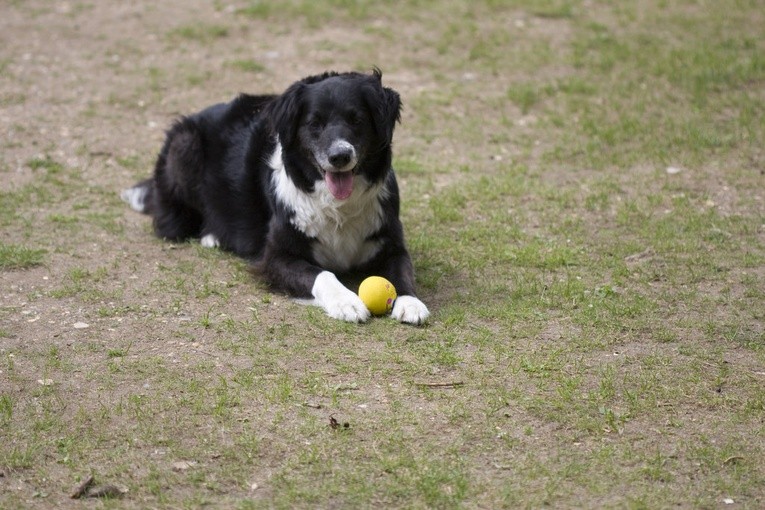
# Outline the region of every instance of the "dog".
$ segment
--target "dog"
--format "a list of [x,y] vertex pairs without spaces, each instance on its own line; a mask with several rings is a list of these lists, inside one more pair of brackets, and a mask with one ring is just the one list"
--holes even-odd
[[151,215],[156,236],[176,242],[198,237],[204,247],[218,247],[244,257],[271,287],[321,307],[331,317],[351,322],[365,322],[371,314],[357,294],[347,288],[339,279],[375,275],[386,277],[399,292],[390,315],[402,323],[421,325],[430,317],[427,306],[416,297],[413,265],[406,246],[399,214],[400,202],[399,190],[392,166],[392,137],[396,124],[400,122],[401,100],[398,93],[382,84],[382,72],[375,68],[371,74],[328,72],[299,80],[280,95],[241,95],[229,102],[215,105],[178,120],[169,130],[155,165],[153,176],[122,192],[122,197],[134,210]]

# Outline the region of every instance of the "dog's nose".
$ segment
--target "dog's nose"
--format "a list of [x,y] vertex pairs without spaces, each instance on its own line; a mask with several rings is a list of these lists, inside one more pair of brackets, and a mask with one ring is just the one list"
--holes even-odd
[[328,152],[328,160],[333,167],[339,169],[344,169],[351,164],[351,163],[355,158],[355,151],[353,147],[350,143],[343,141],[340,141],[333,143]]

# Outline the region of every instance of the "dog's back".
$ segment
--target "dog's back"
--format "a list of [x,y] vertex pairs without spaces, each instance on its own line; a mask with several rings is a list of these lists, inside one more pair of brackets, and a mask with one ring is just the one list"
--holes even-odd
[[[247,149],[250,145],[250,138],[258,138],[258,131],[265,131],[261,116],[264,107],[277,96],[271,95],[242,95],[230,102],[217,104],[193,115],[181,118],[169,130],[155,165],[154,177],[140,182],[122,193],[122,197],[133,209],[152,216],[156,235],[164,239],[178,241],[205,236],[208,231],[216,232],[214,246],[223,245],[242,256],[253,257],[261,250],[265,240],[265,228],[248,229],[247,224],[259,220],[261,226],[268,222],[270,208],[266,197],[257,191],[258,186],[249,186],[243,172],[246,167]],[[235,197],[246,192],[246,187],[253,187],[248,206],[242,212]],[[262,136],[260,151],[268,151],[273,145],[266,136]],[[231,230],[249,230],[238,235]]]

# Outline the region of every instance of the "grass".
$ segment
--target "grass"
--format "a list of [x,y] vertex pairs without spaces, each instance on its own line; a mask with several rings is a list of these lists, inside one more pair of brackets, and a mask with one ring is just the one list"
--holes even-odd
[[240,59],[227,62],[227,66],[238,70],[255,74],[260,73],[266,70],[266,67],[262,64],[253,60],[247,59]]
[[221,25],[196,23],[179,27],[174,29],[167,34],[170,40],[185,40],[195,42],[206,43],[208,44],[218,39],[224,38],[229,35],[229,28]]
[[[0,162],[6,186],[0,193],[0,473],[9,490],[0,493],[0,508],[46,508],[63,505],[84,476],[129,489],[124,498],[101,501],[102,507],[215,508],[397,507],[410,508],[543,507],[714,508],[731,498],[742,509],[764,506],[765,318],[762,170],[763,15],[756,0],[710,2],[646,0],[625,4],[563,0],[364,2],[293,2],[245,2],[238,6],[136,3],[137,19],[170,19],[160,28],[115,16],[108,5],[73,9],[62,18],[47,5],[11,3],[6,29],[11,44],[1,62],[0,97],[23,100],[24,113],[5,100],[10,130]],[[240,92],[272,92],[318,67],[381,67],[406,104],[404,119],[396,133],[395,162],[403,194],[402,215],[422,297],[434,314],[426,328],[409,328],[383,318],[361,325],[338,323],[314,308],[297,305],[259,285],[240,259],[190,243],[171,244],[152,238],[147,218],[127,212],[116,191],[148,173],[170,118]],[[52,47],[38,58],[24,42],[43,33],[54,37],[82,71],[100,69],[100,80],[79,81]],[[82,42],[71,26],[94,26],[93,46]],[[39,75],[41,68],[57,77],[55,91]]]
[[0,243],[0,269],[4,270],[19,269],[26,269],[43,264],[44,258],[45,250],[33,249],[23,246]]

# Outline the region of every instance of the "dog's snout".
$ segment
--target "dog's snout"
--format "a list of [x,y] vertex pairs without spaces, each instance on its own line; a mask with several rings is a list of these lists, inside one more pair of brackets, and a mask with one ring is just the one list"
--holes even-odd
[[331,146],[327,155],[329,163],[336,169],[345,169],[349,166],[355,165],[355,160],[356,156],[354,148],[351,144],[345,141],[336,141]]

